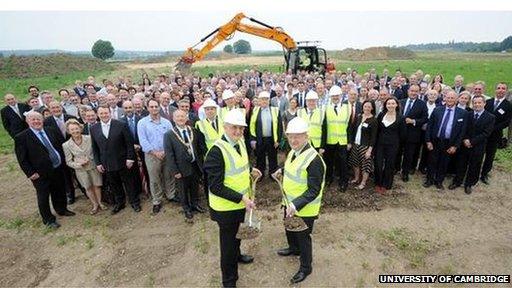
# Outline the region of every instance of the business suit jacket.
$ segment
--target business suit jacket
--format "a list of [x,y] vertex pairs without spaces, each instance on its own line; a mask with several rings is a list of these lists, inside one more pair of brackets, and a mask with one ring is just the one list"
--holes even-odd
[[466,90],[464,86],[462,86],[458,88],[454,86],[451,88],[458,94],[459,94],[464,91]]
[[270,99],[270,106],[274,107],[278,107],[279,110],[282,115],[289,107],[289,102],[286,96],[284,95],[282,95],[280,99],[279,107],[278,104],[278,100],[277,96]]
[[28,128],[28,126],[25,121],[25,117],[23,113],[31,110],[30,106],[22,103],[16,103],[20,114],[19,116],[10,106],[6,106],[0,110],[2,124],[5,129],[13,139],[19,133]]
[[177,107],[171,104],[168,107],[168,113],[165,113],[165,111],[161,106],[160,109],[160,116],[161,116],[170,121],[172,121],[172,116],[174,111],[177,110]]
[[[89,135],[82,135],[82,142],[80,146],[75,143],[72,139],[70,139],[63,143],[62,146],[64,152],[66,164],[75,170],[86,172],[84,171],[95,169],[91,138]],[[77,162],[77,158],[85,158],[89,159],[89,163],[84,166]]]
[[124,169],[126,166],[126,160],[135,160],[134,143],[133,137],[132,137],[126,124],[120,121],[112,119],[108,136],[106,139],[102,131],[101,122],[97,123],[91,127],[90,134],[92,139],[92,143],[94,158],[96,165],[102,165],[107,172],[114,171],[118,171]]
[[474,150],[475,151],[484,151],[487,143],[488,138],[491,134],[494,128],[495,120],[495,116],[487,111],[484,110],[476,121],[474,119],[475,112],[468,113],[468,128],[464,137],[464,139],[469,139]]
[[87,123],[82,124],[84,125],[83,128],[82,134],[85,135],[90,135],[90,128],[97,123],[98,122],[96,122],[92,124],[90,124],[86,122]]
[[302,92],[304,95],[304,100],[303,105],[299,105],[302,103],[300,103],[299,94],[300,92],[294,94],[293,97],[297,100],[298,106],[298,108],[305,108],[306,106],[306,102],[305,97],[308,91],[306,90]]
[[[49,174],[54,169],[51,162],[48,151],[39,139],[33,132],[31,129],[26,129],[15,136],[15,152],[20,166],[25,175],[29,177],[35,173],[38,173],[43,178]],[[65,163],[65,158],[62,147],[64,140],[60,130],[56,130],[50,127],[44,127],[44,130],[52,145],[61,157],[61,168]]]
[[[56,121],[52,115],[44,120],[44,126],[47,127],[51,127],[55,129],[60,132],[60,129]],[[70,119],[76,119],[76,117],[67,114],[63,114],[64,120],[64,122],[68,121]],[[65,140],[69,139],[70,135],[66,132]]]
[[[138,139],[138,134],[137,125],[141,118],[143,117],[141,117],[136,114],[134,114],[135,120],[135,135],[132,135],[134,142],[134,144],[139,145],[140,145],[139,138]],[[125,123],[129,130],[129,125],[127,116],[125,115],[119,120]]]
[[489,138],[489,141],[497,141],[503,137],[503,130],[509,126],[512,116],[512,105],[507,99],[503,99],[497,109],[494,109],[494,105],[495,99],[491,98],[486,101],[485,110],[489,112],[495,116],[495,122],[494,129]]
[[428,121],[428,109],[425,103],[418,99],[415,100],[407,115],[404,114],[409,98],[401,99],[401,113],[404,118],[410,118],[415,120],[416,124],[406,124],[406,132],[405,141],[409,143],[421,143],[422,126]]
[[404,98],[405,98],[405,96],[403,90],[400,88],[396,88],[393,93],[389,93],[391,94],[395,97],[400,100]]
[[179,173],[181,173],[183,178],[193,175],[196,164],[202,174],[203,161],[202,157],[206,152],[206,147],[203,145],[204,141],[200,141],[199,132],[194,128],[188,126],[193,136],[189,141],[192,140],[192,148],[196,162],[192,163],[192,155],[188,154],[187,148],[181,141],[181,132],[175,127],[164,134],[164,149],[166,157],[166,163],[169,170],[172,175]]
[[[378,123],[376,117],[372,117],[365,120],[366,125],[361,127],[361,141],[360,145],[365,146],[370,146],[374,147],[376,142],[377,135],[378,129]],[[358,128],[362,121],[362,115],[358,115],[355,122],[349,126],[348,135],[350,144],[354,144]]]
[[[452,126],[451,133],[448,146],[453,147],[459,147],[461,143],[462,139],[466,132],[467,126],[467,112],[461,108],[455,107],[454,116]],[[431,115],[430,119],[428,123],[426,132],[425,137],[425,142],[433,142],[433,140],[437,138],[438,133],[441,128],[443,117],[447,106],[440,106],[435,108]]]

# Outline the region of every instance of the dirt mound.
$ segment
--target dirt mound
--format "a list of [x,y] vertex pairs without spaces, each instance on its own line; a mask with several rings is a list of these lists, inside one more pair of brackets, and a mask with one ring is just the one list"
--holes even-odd
[[412,59],[416,58],[416,54],[409,50],[403,48],[381,47],[371,47],[363,50],[348,48],[341,51],[335,53],[336,57],[343,60],[357,61],[380,60],[397,60]]
[[82,56],[74,56],[66,54],[51,54],[53,55],[37,56],[12,56],[4,58],[0,58],[0,78],[28,78],[52,75],[63,75],[72,72],[86,71],[103,70],[113,70],[114,67],[108,63],[95,58]]

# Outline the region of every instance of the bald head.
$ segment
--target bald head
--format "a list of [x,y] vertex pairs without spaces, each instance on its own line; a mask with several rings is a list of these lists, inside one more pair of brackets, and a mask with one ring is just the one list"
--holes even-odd
[[17,102],[15,96],[12,94],[9,93],[4,96],[4,100],[7,105],[13,106],[17,104]]

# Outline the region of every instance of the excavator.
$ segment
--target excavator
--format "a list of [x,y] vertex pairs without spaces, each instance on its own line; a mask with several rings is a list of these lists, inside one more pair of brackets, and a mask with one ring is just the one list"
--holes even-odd
[[[284,32],[282,28],[269,25],[255,19],[246,16],[242,13],[239,13],[227,23],[212,32],[203,38],[195,45],[187,49],[174,68],[180,71],[188,71],[193,63],[201,60],[214,48],[223,41],[231,39],[236,31],[242,32],[268,39],[275,41],[281,44],[283,48],[285,71],[290,71],[295,74],[300,71],[304,70],[309,72],[314,71],[324,74],[327,60],[327,55],[325,50],[316,46],[319,41],[309,41],[295,42],[293,38]],[[241,23],[244,18],[258,24],[260,26]],[[194,48],[205,41],[208,41],[199,49]]]

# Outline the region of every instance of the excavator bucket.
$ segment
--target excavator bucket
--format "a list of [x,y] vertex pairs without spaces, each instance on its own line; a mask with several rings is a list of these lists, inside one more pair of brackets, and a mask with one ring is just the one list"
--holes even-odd
[[174,68],[179,71],[183,73],[183,72],[187,72],[190,71],[192,64],[188,62],[182,58],[175,64]]

